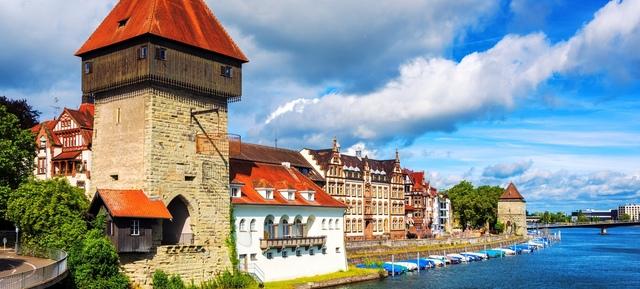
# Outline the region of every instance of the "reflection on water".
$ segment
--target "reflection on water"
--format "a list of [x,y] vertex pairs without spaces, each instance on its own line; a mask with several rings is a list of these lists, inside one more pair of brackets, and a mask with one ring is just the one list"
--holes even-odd
[[563,241],[552,247],[532,254],[515,256],[467,264],[455,265],[444,268],[431,269],[425,272],[410,274],[384,280],[339,287],[341,289],[366,289],[401,288],[411,289],[442,288],[588,288],[640,288],[640,227],[609,228],[609,235],[603,236],[599,235],[599,229],[562,229]]

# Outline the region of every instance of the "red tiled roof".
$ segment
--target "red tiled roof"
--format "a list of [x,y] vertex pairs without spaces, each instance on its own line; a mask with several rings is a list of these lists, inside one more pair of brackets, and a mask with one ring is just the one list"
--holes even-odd
[[[234,159],[230,159],[230,180],[243,183],[245,184],[241,187],[241,197],[232,199],[233,204],[277,205],[280,206],[300,206],[323,207],[337,207],[342,208],[346,207],[343,203],[333,198],[311,180],[294,168],[289,168],[281,165]],[[256,188],[274,188],[274,199],[270,200],[265,199],[257,192]],[[278,191],[284,189],[296,189],[295,200],[287,200]],[[311,190],[315,192],[314,201],[308,201],[301,195],[300,191],[309,191]]]
[[416,191],[422,191],[425,189],[424,186],[424,171],[420,172],[411,172],[410,177],[413,183],[413,190]]
[[240,160],[244,160],[281,165],[284,161],[290,163],[292,167],[301,168],[305,168],[308,172],[306,176],[315,181],[324,181],[324,179],[300,153],[300,152],[287,149],[270,147],[261,145],[234,141],[230,141],[229,146],[230,158]]
[[53,160],[67,160],[74,159],[79,156],[82,152],[83,151],[69,151],[67,152],[63,152],[53,157]]
[[80,127],[92,129],[93,128],[94,114],[94,108],[93,104],[82,104],[78,110],[70,109],[65,107],[65,111],[77,122]]
[[[344,154],[340,154],[341,161],[344,166],[357,168],[363,171],[365,161],[368,162],[371,171],[384,171],[389,177],[393,172],[395,164],[395,159],[385,160],[380,160],[370,159],[366,156],[361,158]],[[308,150],[312,156],[318,163],[322,169],[326,171],[330,160],[332,156],[332,149],[324,149],[320,150]]]
[[78,56],[144,35],[149,34],[175,41],[195,47],[227,56],[247,63],[247,58],[231,38],[203,0],[120,0],[113,9],[84,44],[75,54]]
[[508,187],[506,188],[504,192],[499,199],[502,200],[519,200],[524,201],[524,197],[521,195],[516,187],[513,183],[509,183]]
[[158,219],[171,219],[172,217],[170,213],[161,200],[152,200],[147,197],[142,190],[120,190],[98,189],[91,204],[91,211],[94,212],[99,209],[101,202],[105,206],[109,213],[113,217],[141,218]]
[[406,205],[405,203],[405,211],[415,211],[415,208],[413,206],[409,205]]

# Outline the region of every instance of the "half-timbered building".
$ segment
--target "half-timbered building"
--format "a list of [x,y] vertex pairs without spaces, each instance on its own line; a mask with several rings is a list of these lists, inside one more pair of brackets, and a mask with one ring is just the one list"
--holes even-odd
[[88,194],[91,178],[91,167],[92,143],[94,112],[94,105],[89,103],[82,103],[78,109],[65,108],[57,118],[45,121],[31,129],[35,136],[36,148],[34,175],[39,179],[47,179],[55,177],[65,177],[72,185],[83,189]]
[[354,156],[342,154],[336,139],[334,139],[332,148],[319,150],[303,149],[301,153],[325,179],[321,184],[327,193],[344,203],[348,206],[345,218],[344,228],[347,240],[398,239],[404,239],[406,235],[405,224],[404,199],[404,184],[398,151],[394,159],[384,160],[371,159],[358,153]]

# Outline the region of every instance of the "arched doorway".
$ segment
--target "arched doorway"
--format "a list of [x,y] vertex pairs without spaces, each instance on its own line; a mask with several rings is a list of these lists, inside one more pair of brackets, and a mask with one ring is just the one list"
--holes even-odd
[[167,207],[171,214],[173,219],[169,221],[165,220],[163,224],[163,236],[162,245],[174,245],[178,244],[187,245],[193,244],[194,238],[193,232],[191,230],[190,219],[190,215],[187,204],[183,197],[179,196],[171,201]]

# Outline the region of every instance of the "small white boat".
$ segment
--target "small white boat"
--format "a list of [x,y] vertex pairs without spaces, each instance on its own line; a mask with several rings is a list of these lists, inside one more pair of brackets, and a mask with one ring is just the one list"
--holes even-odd
[[468,263],[470,261],[468,257],[465,256],[460,254],[455,254],[455,253],[453,254],[447,254],[447,257],[452,258],[456,258],[460,260],[461,262]]
[[418,269],[418,268],[417,264],[406,262],[386,262],[386,264],[403,267],[407,268],[408,271],[414,271]]
[[434,262],[436,267],[440,267],[445,265],[445,263],[442,259],[432,258],[423,258],[423,259],[432,261]]
[[544,244],[539,243],[532,241],[527,242],[528,245],[535,247],[538,249],[544,248]]
[[506,254],[504,255],[510,256],[510,255],[512,256],[517,254],[516,251],[510,249],[504,248],[496,248],[493,250],[499,250],[504,252]]
[[445,257],[447,256],[437,255],[429,255],[429,258],[436,259],[438,259],[444,262],[446,263],[444,264],[449,264],[452,262],[447,258]]
[[479,257],[483,259],[488,259],[488,255],[483,253],[475,252],[463,252],[463,254],[466,254],[475,256]]

